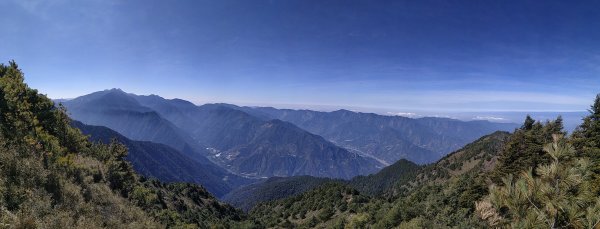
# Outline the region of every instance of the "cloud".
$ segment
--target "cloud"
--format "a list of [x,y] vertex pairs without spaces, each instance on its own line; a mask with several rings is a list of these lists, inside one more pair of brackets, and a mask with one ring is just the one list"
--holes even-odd
[[422,116],[416,113],[410,112],[386,112],[387,115],[396,116],[400,116],[412,118],[416,117],[420,117]]
[[487,116],[477,116],[472,119],[474,120],[480,120],[497,121],[506,121],[507,119],[501,117]]

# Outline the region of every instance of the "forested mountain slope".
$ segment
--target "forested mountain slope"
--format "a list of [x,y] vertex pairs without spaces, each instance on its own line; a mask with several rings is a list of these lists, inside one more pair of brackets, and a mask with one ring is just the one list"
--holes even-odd
[[330,182],[324,184],[319,187],[312,190],[290,198],[271,202],[263,203],[251,210],[250,216],[268,228],[343,228],[346,226],[350,228],[364,228],[368,224],[355,221],[346,222],[346,218],[351,215],[357,218],[361,218],[365,215],[358,215],[354,213],[365,210],[371,202],[371,198],[367,196],[362,195],[357,191],[339,182]]
[[[495,167],[498,155],[503,149],[509,138],[509,133],[500,131],[485,136],[446,156],[436,163],[426,166],[419,166],[409,161],[403,159],[389,166],[374,174],[356,177],[348,181],[338,181],[348,185],[363,194],[371,196],[382,196],[393,197],[419,186],[430,184],[443,183],[454,177],[467,173],[478,174],[487,172]],[[236,189],[225,197],[225,201],[246,210],[258,203],[272,200],[276,200],[296,195],[301,192],[289,192],[282,186],[290,184],[293,190],[308,191],[329,180],[307,177],[290,177],[288,178],[279,178]]]
[[[137,174],[127,159],[127,146],[114,142],[107,144],[90,142],[78,129],[73,128],[65,110],[23,83],[23,74],[13,61],[6,65],[0,65],[0,225],[9,228],[296,228],[532,228],[597,228],[600,223],[600,170],[598,154],[600,150],[600,94],[596,99],[582,125],[569,137],[565,137],[561,118],[542,123],[527,117],[523,125],[510,135],[499,132],[483,137],[434,164],[423,167],[402,161],[367,180],[377,185],[383,182],[392,184],[389,188],[366,195],[351,187],[352,182],[327,181],[313,189],[293,197],[260,204],[248,214],[220,202],[201,186],[182,183],[167,184],[156,180],[149,180]],[[389,171],[399,171],[403,168],[408,178]]]
[[[564,134],[561,118],[542,123],[528,117],[522,126],[511,135],[501,131],[483,137],[437,162],[424,168],[409,182],[399,183],[380,195],[368,198],[350,210],[338,207],[347,200],[338,189],[324,186],[296,197],[258,205],[251,213],[252,217],[262,220],[263,224],[272,226],[293,225],[299,227],[333,227],[356,226],[374,228],[486,228],[490,227],[513,228],[560,225],[570,228],[595,228],[600,221],[600,205],[598,175],[597,165],[598,157],[593,152],[600,152],[594,141],[600,134],[600,100],[599,95],[592,110],[592,114],[584,120],[584,124],[568,139],[561,138]],[[330,197],[329,201],[305,207],[285,208],[315,201],[317,195]],[[281,213],[271,212],[271,209],[287,209]],[[271,214],[280,214],[284,219],[272,218]]]
[[354,178],[348,182],[348,185],[364,194],[372,196],[377,196],[381,195],[385,192],[387,192],[391,189],[413,181],[417,175],[421,174],[423,167],[404,159],[402,159],[391,165],[386,167],[377,173],[366,176],[359,176]]
[[260,203],[276,200],[283,199],[300,194],[318,187],[325,183],[333,181],[332,179],[307,176],[295,176],[293,177],[274,177],[267,179],[263,182],[253,184],[236,189],[224,196],[223,200],[228,203],[245,211],[249,210],[256,205]]
[[236,189],[226,195],[223,200],[235,206],[247,211],[259,203],[283,199],[301,194],[316,188],[326,183],[335,182],[346,185],[358,191],[362,194],[372,196],[380,195],[389,189],[408,182],[414,180],[423,167],[406,160],[401,160],[391,165],[386,167],[377,173],[366,176],[357,176],[350,180],[337,180],[307,176],[283,177],[270,178],[264,181]]
[[477,140],[468,144],[461,149],[449,154],[435,163],[425,167],[417,177],[415,181],[420,183],[427,182],[431,182],[438,183],[443,182],[449,178],[459,176],[468,173],[479,174],[488,172],[496,167],[498,157],[504,149],[511,135],[507,132],[498,131],[492,134],[484,136]]
[[128,154],[126,158],[133,166],[136,171],[140,174],[149,177],[153,177],[165,182],[185,182],[198,184],[202,185],[215,196],[220,197],[241,185],[247,184],[255,181],[232,174],[221,168],[211,163],[201,163],[188,157],[180,152],[168,146],[159,143],[155,143],[147,141],[137,141],[131,140],[108,128],[100,126],[94,126],[86,125],[80,122],[73,121],[73,126],[79,129],[85,134],[90,136],[90,140],[95,141],[99,141],[105,144],[109,144],[113,139],[125,145],[128,149]]
[[[339,209],[337,205],[342,201],[343,197],[332,194],[340,190],[326,186],[321,187],[289,199],[261,204],[251,211],[252,216],[266,220],[262,223],[269,225],[274,225],[269,216],[255,216],[264,214],[269,215],[269,209],[276,209],[280,206],[294,205],[294,202],[302,203],[319,201],[305,198],[318,198],[316,193],[328,193],[341,199],[332,199],[330,204],[320,202],[319,207],[308,209],[304,208],[292,209],[284,211],[283,215],[290,215],[287,221],[278,221],[285,223],[289,221],[299,227],[305,227],[312,224],[321,227],[328,227],[338,225],[360,225],[365,226],[374,224],[384,228],[391,227],[397,221],[389,222],[387,218],[402,217],[409,217],[425,208],[429,208],[433,210],[432,214],[450,214],[454,217],[461,218],[467,213],[461,207],[472,208],[475,200],[487,193],[478,189],[485,189],[485,183],[479,183],[478,176],[493,168],[497,157],[502,151],[510,135],[505,132],[496,132],[483,137],[459,150],[448,155],[436,163],[426,166],[420,166],[405,160],[401,160],[375,174],[357,177],[349,181],[337,183],[362,194],[362,202],[354,204],[351,210],[343,208]],[[318,217],[319,213],[328,215],[329,209],[336,209],[330,218]],[[301,218],[304,211],[313,212],[314,218]],[[456,212],[441,213],[443,207],[447,209],[456,208]],[[455,201],[452,205],[441,203],[445,201]],[[262,186],[255,184],[260,188],[265,189],[270,185]],[[408,218],[397,218],[402,221]]]

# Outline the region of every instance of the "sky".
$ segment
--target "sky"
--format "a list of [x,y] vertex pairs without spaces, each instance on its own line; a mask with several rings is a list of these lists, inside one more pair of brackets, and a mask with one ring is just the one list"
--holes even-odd
[[[27,84],[52,98],[70,98],[113,87],[137,94],[157,94],[167,98],[182,98],[198,104],[220,102],[248,105],[324,109],[343,108],[411,116],[411,114],[440,114],[478,112],[556,112],[585,111],[600,91],[600,1],[371,1],[292,0],[146,1],[85,0],[77,1],[0,0],[0,63],[15,59],[25,74]],[[483,119],[495,120],[493,116],[479,116]]]

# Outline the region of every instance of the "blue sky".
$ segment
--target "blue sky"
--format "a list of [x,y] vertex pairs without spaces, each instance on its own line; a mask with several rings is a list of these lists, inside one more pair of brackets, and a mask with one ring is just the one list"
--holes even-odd
[[600,2],[594,1],[280,1],[124,1],[102,0],[71,1],[1,0],[0,5],[0,61],[16,60],[26,74],[26,83],[53,98],[70,98],[108,88],[118,88],[138,94],[156,94],[169,98],[178,97],[198,103],[225,102],[246,105],[268,105],[297,108],[344,108],[379,111],[440,113],[445,112],[536,111],[581,111],[587,109],[600,88]]

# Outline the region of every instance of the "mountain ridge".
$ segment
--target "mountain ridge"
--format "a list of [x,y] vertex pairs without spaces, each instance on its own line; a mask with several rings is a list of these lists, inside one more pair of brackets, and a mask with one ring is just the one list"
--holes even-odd
[[[383,166],[379,162],[348,151],[329,142],[317,135],[312,134],[287,122],[274,120],[264,121],[242,111],[227,106],[210,104],[199,106],[184,100],[176,99],[168,100],[156,95],[143,96],[127,93],[117,89],[112,89],[85,95],[63,103],[74,118],[87,124],[106,126],[134,140],[152,141],[169,145],[191,157],[201,161],[209,160],[236,174],[249,177],[308,175],[348,179],[357,175],[374,173]],[[257,163],[262,166],[249,166]]]
[[428,117],[414,119],[400,116],[390,116],[371,113],[354,112],[344,109],[328,112],[307,110],[279,109],[268,107],[241,107],[230,105],[233,107],[264,118],[275,118],[291,122],[312,133],[320,135],[333,142],[345,148],[366,154],[391,164],[396,161],[403,158],[422,164],[430,163],[486,134],[499,130],[511,131],[519,125],[508,123],[496,123],[484,120],[464,121],[446,118]]
[[[443,183],[453,178],[460,177],[467,173],[476,174],[488,172],[494,168],[497,158],[511,134],[507,132],[498,131],[482,137],[451,153],[434,163],[428,165],[420,166],[404,159],[384,168],[378,172],[367,176],[359,176],[347,181],[343,181],[303,176],[271,179],[235,189],[224,197],[224,201],[247,211],[257,204],[284,199],[302,194],[328,182],[337,182],[342,183],[358,191],[362,194],[374,197],[381,196],[388,198],[395,198],[400,195],[410,192],[418,187]],[[293,187],[294,192],[289,192],[280,186],[287,185]]]

